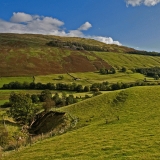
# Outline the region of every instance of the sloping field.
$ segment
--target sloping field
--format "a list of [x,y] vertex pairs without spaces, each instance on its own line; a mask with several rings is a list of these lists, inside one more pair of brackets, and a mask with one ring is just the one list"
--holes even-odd
[[160,57],[158,56],[153,56],[139,55],[131,54],[121,53],[105,52],[95,52],[95,54],[107,62],[111,65],[117,68],[126,67],[130,69],[133,68],[139,68],[143,67],[141,68],[147,67],[160,66]]
[[160,129],[159,125],[160,119],[160,108],[159,103],[160,87],[154,86],[150,87],[137,87],[126,89],[128,90],[107,93],[85,101],[63,108],[63,111],[65,111],[74,117],[78,118],[77,128],[64,134],[33,144],[31,147],[22,148],[18,152],[10,153],[2,159],[19,160],[42,160],[46,159],[51,160],[73,160],[71,159],[82,160],[86,159],[89,160],[120,159],[145,159],[149,160],[160,159],[160,135],[159,137]]

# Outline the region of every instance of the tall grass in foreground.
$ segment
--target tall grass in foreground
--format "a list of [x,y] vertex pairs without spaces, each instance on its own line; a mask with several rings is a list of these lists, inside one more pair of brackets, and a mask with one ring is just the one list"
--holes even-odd
[[[63,110],[79,119],[79,122],[76,129],[67,132],[67,133],[42,141],[38,142],[34,144],[30,147],[23,148],[17,152],[13,152],[2,158],[4,159],[17,160],[45,160],[43,159],[52,160],[69,160],[74,159],[79,160],[83,160],[85,159],[90,160],[119,159],[117,160],[132,159],[145,159],[149,160],[160,159],[160,135],[159,137],[160,129],[159,125],[160,119],[160,102],[159,98],[160,92],[160,86],[154,86],[150,87],[140,87],[130,88],[126,90],[119,92],[114,92],[103,94],[94,98],[84,101],[74,105],[68,106],[63,108]],[[120,94],[127,95],[125,98]],[[119,116],[119,120],[114,117]],[[106,124],[106,119],[108,120]]]

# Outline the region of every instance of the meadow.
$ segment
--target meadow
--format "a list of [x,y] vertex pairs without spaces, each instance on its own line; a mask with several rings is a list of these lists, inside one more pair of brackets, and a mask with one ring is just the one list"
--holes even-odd
[[[160,112],[159,101],[160,87],[154,86],[150,87],[136,87],[127,89],[123,91],[116,91],[98,96],[73,105],[62,108],[62,110],[74,116],[78,117],[79,121],[76,128],[64,134],[52,137],[43,141],[38,142],[34,144],[30,147],[21,148],[18,152],[6,153],[2,159],[5,160],[5,159],[16,160],[18,156],[19,160],[39,159],[38,160],[48,159],[49,160],[53,159],[57,160],[64,159],[62,160],[76,159],[80,160],[85,159],[89,160],[94,159],[153,159],[152,160],[160,158],[160,139],[159,134],[160,130],[159,126],[160,116],[159,117]],[[116,106],[113,104],[115,98],[119,95],[127,95],[124,101],[120,101],[116,102]],[[119,116],[119,120],[117,119],[117,115]]]
[[[80,84],[84,86],[89,86],[94,83],[100,83],[108,81],[110,83],[124,82],[128,82],[143,81],[145,77],[144,75],[137,73],[132,73],[129,69],[126,73],[118,72],[118,70],[116,74],[101,75],[100,73],[96,72],[83,72],[85,73],[79,72],[75,73],[71,73],[72,76],[79,78],[80,79],[76,81],[71,77],[67,74],[61,74],[45,75],[41,75],[35,76],[35,83],[39,83],[39,82],[44,84],[49,83],[55,83],[53,84],[60,83],[67,83],[65,84],[73,83]],[[0,90],[0,105],[7,101],[8,101],[9,96],[12,91],[17,92],[27,93],[32,94],[36,93],[36,94],[41,92],[41,90]],[[22,83],[25,82],[29,83],[33,82],[33,77],[28,77],[30,76],[26,77],[1,77],[0,82],[0,87],[4,86],[3,85],[3,84],[7,84],[11,82],[15,82],[17,81]],[[75,96],[85,96],[86,93],[77,93],[77,94],[74,92],[66,92],[69,94],[75,94]],[[152,78],[147,77],[147,80],[150,81],[154,81],[154,79]],[[64,78],[61,80],[60,81],[59,76],[63,76]],[[53,93],[56,92],[60,92],[58,91],[53,91]]]
[[94,52],[95,54],[116,68],[120,68],[124,66],[130,69],[133,68],[139,68],[143,67],[141,68],[149,67],[160,66],[160,57],[140,55],[130,54],[126,54],[125,52],[121,53],[109,52]]
[[[110,74],[102,75],[98,72],[85,72],[69,73],[73,76],[79,79],[75,81],[72,77],[67,74],[58,74],[44,75],[40,75],[34,76],[35,78],[35,83],[45,83],[43,84],[50,83],[55,83],[53,84],[60,83],[75,83],[85,85],[87,85],[95,83],[107,81],[111,83],[120,82],[134,82],[138,80],[144,80],[145,76],[141,74],[137,73],[133,73],[133,72],[129,70],[125,73],[117,71],[117,73],[115,74]],[[4,86],[2,85],[4,84],[8,84],[8,83],[17,81],[20,82],[26,82],[30,83],[33,82],[33,77],[18,77],[14,76],[16,77],[1,77],[0,82],[0,87]],[[64,78],[61,80],[60,81],[59,76],[63,76]],[[147,77],[148,80],[153,80],[153,78]]]

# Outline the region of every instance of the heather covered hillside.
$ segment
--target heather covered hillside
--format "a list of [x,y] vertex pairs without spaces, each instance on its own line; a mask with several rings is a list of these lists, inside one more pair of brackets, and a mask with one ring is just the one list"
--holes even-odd
[[22,34],[0,34],[0,76],[24,76],[31,75],[29,76],[38,75],[42,75],[59,73],[76,72],[93,72],[98,70],[101,68],[105,68],[109,69],[113,67],[118,68],[124,66],[130,68],[134,68],[140,66],[146,67],[153,66],[160,66],[160,57],[141,55],[130,54],[130,52],[134,52],[135,50],[127,47],[115,45],[109,45],[99,42],[95,40],[82,38],[62,37],[46,35]]
[[[54,39],[61,39],[66,40],[59,37],[52,36],[36,35],[31,35],[5,34],[1,34],[0,37],[0,76],[7,76],[30,75],[34,75],[59,73],[74,72],[82,72],[95,71],[100,68],[104,67],[107,68],[112,68],[109,64],[94,54],[90,53],[90,52],[85,50],[81,51],[75,49],[60,47],[49,46],[48,43]],[[96,41],[92,40],[84,40],[84,43],[89,43],[86,41],[93,41],[93,46]],[[68,40],[74,40],[74,38],[65,38]],[[78,42],[84,39],[77,38]],[[102,43],[99,44],[102,45]]]

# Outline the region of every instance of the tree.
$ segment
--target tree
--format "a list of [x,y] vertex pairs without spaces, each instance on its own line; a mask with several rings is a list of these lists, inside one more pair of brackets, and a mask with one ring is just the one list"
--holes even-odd
[[101,74],[107,74],[106,69],[105,68],[101,68],[100,71]]
[[44,103],[43,104],[44,111],[47,112],[51,110],[51,108],[55,106],[55,102],[51,99],[46,99]]
[[39,98],[38,95],[34,94],[32,96],[31,94],[32,103],[38,103],[39,102]]
[[126,67],[122,67],[122,72],[126,72],[127,70],[127,68]]
[[110,70],[111,74],[115,74],[116,72],[115,68],[111,68]]
[[21,93],[17,94],[13,92],[10,95],[9,102],[10,100],[11,106],[7,113],[8,113],[8,115],[12,117],[16,122],[23,124],[27,124],[32,121],[33,117],[34,119],[35,114],[38,110],[38,108],[34,106],[30,97],[26,96],[26,95]]
[[83,86],[81,85],[77,85],[76,90],[78,92],[82,92],[83,90]]
[[90,87],[89,86],[85,86],[84,88],[84,92],[89,92],[90,91]]
[[56,87],[55,86],[53,83],[47,83],[46,86],[47,89],[51,90],[55,90]]
[[156,74],[154,77],[155,80],[159,80],[159,76]]
[[45,102],[47,99],[51,99],[52,97],[52,92],[51,94],[50,90],[45,90],[41,92],[40,97],[39,97],[41,102]]
[[62,102],[61,98],[60,98],[58,93],[54,93],[56,94],[53,96],[54,103],[55,101],[56,106],[60,105]]
[[69,105],[77,102],[77,98],[76,100],[73,95],[69,95],[66,99],[66,104]]

